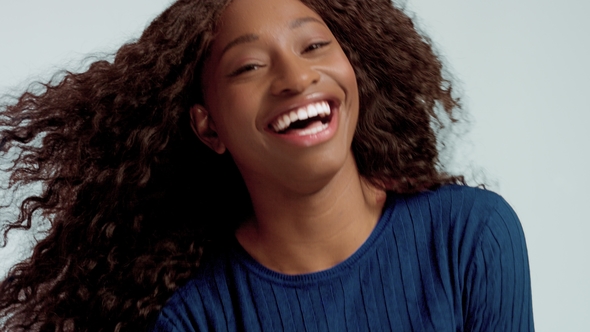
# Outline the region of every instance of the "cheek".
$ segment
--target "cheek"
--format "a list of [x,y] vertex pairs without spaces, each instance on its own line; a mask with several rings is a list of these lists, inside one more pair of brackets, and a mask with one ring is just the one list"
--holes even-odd
[[349,126],[350,130],[355,131],[357,125],[359,114],[359,100],[358,85],[356,77],[355,72],[347,57],[343,53],[340,64],[342,69],[340,72],[340,78],[348,95],[348,99],[351,119]]
[[330,59],[330,60],[334,67],[338,69],[335,73],[346,91],[349,95],[352,94],[353,99],[358,100],[358,90],[356,76],[353,68],[350,62],[343,51],[341,50],[337,54]]
[[232,146],[231,141],[240,140],[248,129],[252,127],[256,116],[257,108],[253,88],[247,84],[232,85],[222,79],[222,74],[213,69],[216,65],[212,64],[209,71],[206,72],[206,80],[210,83],[205,91],[204,95],[206,107],[209,111],[219,137],[227,147]]
[[348,59],[343,54],[342,64],[342,68],[343,68],[342,72],[343,80],[348,83],[345,84],[348,86],[351,93],[354,93],[354,99],[358,99],[358,89],[356,76],[353,68]]
[[213,119],[216,125],[218,134],[222,141],[231,152],[234,152],[242,146],[255,139],[257,135],[256,130],[256,119],[259,107],[257,102],[252,93],[246,89],[233,89],[217,96],[218,102],[212,113]]
[[356,111],[356,115],[358,115],[359,101],[358,85],[356,77],[355,72],[347,57],[343,54],[341,58],[339,64],[341,69],[339,72],[339,78],[342,83],[343,87],[348,95],[349,100],[351,108]]

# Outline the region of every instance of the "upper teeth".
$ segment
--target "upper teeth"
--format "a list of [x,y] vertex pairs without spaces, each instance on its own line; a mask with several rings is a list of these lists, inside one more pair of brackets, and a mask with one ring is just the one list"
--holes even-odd
[[271,125],[273,129],[277,132],[283,131],[287,128],[293,123],[300,120],[304,120],[318,116],[323,117],[329,116],[331,112],[329,103],[325,101],[307,105],[291,111],[279,116]]

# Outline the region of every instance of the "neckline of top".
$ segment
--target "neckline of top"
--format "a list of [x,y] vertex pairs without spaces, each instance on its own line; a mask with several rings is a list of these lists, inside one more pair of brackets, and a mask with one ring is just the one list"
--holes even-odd
[[387,199],[384,205],[383,211],[375,227],[369,236],[361,246],[351,255],[346,259],[332,267],[325,270],[309,273],[293,275],[285,274],[269,269],[254,259],[239,243],[234,236],[231,252],[235,254],[231,259],[236,261],[248,270],[262,278],[274,283],[291,286],[299,286],[307,284],[331,279],[347,271],[358,262],[367,256],[367,252],[374,248],[374,244],[383,236],[383,231],[391,222],[391,217],[395,209],[396,202],[395,195],[388,195]]

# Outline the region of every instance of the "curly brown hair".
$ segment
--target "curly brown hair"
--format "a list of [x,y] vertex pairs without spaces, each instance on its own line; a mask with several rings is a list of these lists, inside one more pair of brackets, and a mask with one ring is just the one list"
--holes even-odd
[[[9,188],[36,182],[44,183],[42,193],[24,198],[18,218],[4,224],[4,238],[12,229],[30,229],[38,213],[49,220],[51,226],[46,237],[35,245],[32,257],[13,267],[0,286],[0,317],[6,317],[2,328],[17,331],[136,331],[146,329],[168,297],[197,270],[203,255],[223,246],[238,224],[252,213],[249,194],[229,154],[218,156],[199,141],[190,129],[188,111],[191,106],[202,101],[201,71],[215,33],[216,22],[229,0],[178,0],[152,22],[139,39],[120,48],[113,61],[96,61],[83,73],[65,73],[62,79],[42,85],[41,91],[30,91],[0,110],[0,155],[17,155],[11,169]],[[341,45],[355,70],[360,93],[360,115],[352,147],[360,173],[375,184],[399,193],[411,193],[462,180],[442,172],[438,160],[435,109],[440,108],[450,116],[459,106],[442,74],[442,65],[427,39],[417,32],[410,18],[387,0],[302,0],[323,18]],[[227,210],[228,200],[236,207]]]

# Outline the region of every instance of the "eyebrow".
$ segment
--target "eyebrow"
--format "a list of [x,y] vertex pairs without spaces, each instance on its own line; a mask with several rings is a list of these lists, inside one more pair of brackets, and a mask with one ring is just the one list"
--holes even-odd
[[254,34],[247,34],[239,37],[235,39],[229,43],[225,46],[221,53],[221,57],[227,51],[231,48],[238,45],[255,41],[259,39],[259,36]]
[[[229,49],[238,45],[255,41],[259,40],[259,36],[255,34],[245,34],[233,40],[224,47],[222,51],[220,57],[229,50]],[[289,27],[290,29],[294,29],[298,28],[307,23],[311,22],[315,22],[320,24],[325,25],[322,21],[316,18],[312,17],[301,17],[303,18],[298,18],[290,22]]]
[[301,17],[303,18],[299,18],[292,21],[289,25],[290,28],[293,29],[297,28],[305,24],[305,23],[314,22],[324,25],[324,23],[320,20],[316,18],[312,17]]

